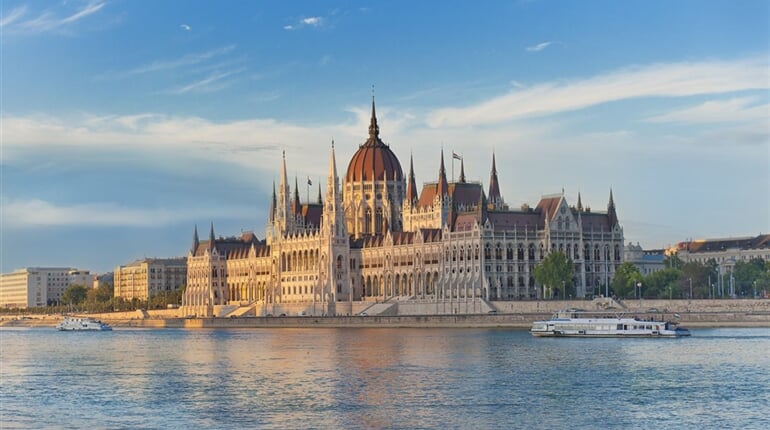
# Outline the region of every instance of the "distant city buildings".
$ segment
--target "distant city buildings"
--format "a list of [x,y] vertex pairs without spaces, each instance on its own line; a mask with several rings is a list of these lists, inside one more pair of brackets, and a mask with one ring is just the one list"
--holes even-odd
[[624,247],[624,261],[632,263],[640,272],[644,276],[654,273],[665,268],[664,261],[666,257],[665,249],[643,250],[639,243],[635,245],[630,242]]
[[149,258],[132,262],[127,265],[115,267],[114,276],[114,296],[129,300],[136,299],[144,301],[153,296],[158,294],[171,292],[185,285],[187,276],[187,264],[185,258],[169,258],[165,259],[155,258]]
[[0,307],[7,308],[20,308],[39,307],[59,303],[66,288],[72,285],[80,285],[90,288],[94,285],[94,275],[87,270],[81,270],[73,268],[37,267],[29,267],[0,275]]
[[368,139],[355,152],[343,177],[338,176],[333,142],[324,199],[319,185],[317,202],[300,203],[297,177],[292,194],[284,155],[280,169],[279,192],[273,191],[265,240],[260,240],[251,232],[236,238],[216,238],[212,224],[207,242],[199,239],[196,225],[187,262],[187,286],[183,299],[184,315],[211,315],[213,306],[256,304],[264,311],[270,305],[311,303],[328,315],[350,313],[354,301],[412,300],[464,304],[482,301],[538,299],[550,296],[534,279],[533,270],[550,252],[561,251],[575,263],[572,284],[558,286],[577,297],[590,296],[604,289],[623,260],[624,238],[611,190],[605,213],[584,207],[579,193],[576,204],[571,206],[563,193],[543,197],[535,207],[509,208],[502,198],[494,154],[487,192],[480,182],[466,181],[462,156],[451,154],[461,162],[459,180],[448,182],[442,149],[436,181],[425,183],[419,193],[411,159],[408,175],[403,172],[400,162],[389,146],[382,142],[373,100]]
[[720,274],[730,272],[738,261],[748,262],[752,259],[759,258],[770,262],[770,233],[751,237],[702,239],[680,242],[668,251],[675,253],[684,262],[697,262],[705,264],[712,260],[716,262],[719,268]]

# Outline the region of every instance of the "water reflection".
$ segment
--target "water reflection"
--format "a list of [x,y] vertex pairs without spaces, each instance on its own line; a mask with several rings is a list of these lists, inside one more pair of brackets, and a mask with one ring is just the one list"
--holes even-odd
[[50,330],[28,329],[0,331],[2,423],[3,428],[147,428],[493,428],[569,427],[636,428],[727,426],[749,427],[765,418],[759,405],[770,403],[770,376],[766,373],[770,329],[696,331],[694,338],[665,340],[571,339],[532,339],[526,332],[488,329],[392,329],[116,330],[111,333],[58,333]]

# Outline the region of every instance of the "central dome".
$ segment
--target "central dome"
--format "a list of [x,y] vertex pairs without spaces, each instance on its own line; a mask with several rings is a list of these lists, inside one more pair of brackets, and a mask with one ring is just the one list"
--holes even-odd
[[372,102],[372,115],[369,130],[369,137],[365,143],[361,145],[350,161],[345,178],[346,182],[381,180],[399,181],[403,180],[403,172],[399,160],[389,147],[379,138],[379,129],[376,118],[374,100]]

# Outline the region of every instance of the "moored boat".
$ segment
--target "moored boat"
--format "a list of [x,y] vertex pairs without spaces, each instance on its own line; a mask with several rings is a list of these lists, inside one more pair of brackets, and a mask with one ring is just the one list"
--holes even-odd
[[535,321],[532,325],[530,332],[535,337],[671,337],[682,337],[691,335],[688,329],[678,326],[678,323],[654,318],[640,319],[618,313],[591,312],[574,310],[558,311],[551,319],[543,321]]
[[112,327],[102,321],[86,318],[65,317],[56,327],[57,330],[62,331],[107,331],[112,330]]

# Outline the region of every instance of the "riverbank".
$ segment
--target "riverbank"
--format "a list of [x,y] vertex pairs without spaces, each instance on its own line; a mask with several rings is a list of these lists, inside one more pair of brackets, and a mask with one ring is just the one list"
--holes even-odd
[[[131,316],[124,313],[117,314],[82,315],[102,320],[115,327],[158,329],[169,328],[194,329],[265,328],[313,328],[317,327],[336,328],[344,327],[357,328],[393,328],[408,327],[412,328],[427,327],[477,328],[481,327],[500,328],[529,329],[533,321],[548,319],[552,312],[474,314],[442,315],[347,316],[323,316],[246,317],[226,318],[188,318],[145,316],[137,312]],[[770,312],[758,311],[732,311],[677,313],[681,325],[690,328],[736,327],[770,327]],[[62,319],[62,315],[28,315],[15,317],[7,316],[0,318],[0,327],[53,327]],[[663,318],[669,320],[674,318],[673,313],[645,312],[626,311],[625,314],[647,317]]]

